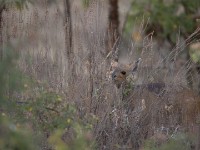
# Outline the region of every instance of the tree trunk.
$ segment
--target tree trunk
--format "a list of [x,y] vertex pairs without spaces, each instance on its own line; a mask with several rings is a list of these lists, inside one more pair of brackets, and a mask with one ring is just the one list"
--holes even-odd
[[2,32],[3,28],[3,12],[4,8],[2,8],[4,7],[0,8],[0,62],[3,58],[3,30]]
[[72,91],[74,88],[74,84],[76,76],[75,69],[76,71],[75,66],[74,59],[75,55],[74,57],[73,44],[73,40],[72,42],[73,35],[72,22],[71,13],[70,0],[64,0],[65,19],[65,40],[66,52],[66,56],[68,67],[67,66],[68,82],[67,80],[68,84],[68,89],[69,87]]
[[[108,23],[107,35],[106,44],[106,53],[107,57],[109,53],[109,56],[112,52],[112,55],[108,57],[111,59],[106,59],[106,68],[106,72],[109,71],[109,73],[112,69],[111,62],[114,61],[118,62],[118,52],[116,51],[118,38],[119,38],[119,21],[118,4],[118,0],[109,0],[109,6]],[[108,69],[109,67],[109,70],[107,70]]]
[[71,54],[73,49],[72,46],[72,27],[71,12],[70,4],[69,0],[64,0],[65,8],[65,30],[66,34],[65,36],[65,40],[66,44],[65,42],[67,49],[66,47],[67,51],[67,55],[70,55]]
[[107,46],[109,47],[107,48],[109,53],[112,49],[119,36],[119,20],[118,5],[118,0],[109,0],[109,15],[108,17],[109,21],[108,34],[108,43],[107,43],[108,45]]

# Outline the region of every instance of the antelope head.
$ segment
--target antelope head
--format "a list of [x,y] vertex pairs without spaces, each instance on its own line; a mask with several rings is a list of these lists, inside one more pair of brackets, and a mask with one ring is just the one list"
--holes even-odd
[[115,61],[111,63],[112,70],[113,70],[111,75],[112,79],[115,84],[117,88],[120,88],[122,83],[126,81],[128,77],[132,76],[133,77],[137,71],[138,69],[139,64],[141,60],[141,58],[140,58],[133,64],[126,65],[120,64],[119,63]]

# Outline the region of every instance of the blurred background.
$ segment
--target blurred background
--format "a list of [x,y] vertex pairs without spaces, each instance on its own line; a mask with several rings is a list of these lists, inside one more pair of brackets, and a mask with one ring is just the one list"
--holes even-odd
[[[157,149],[174,150],[172,149],[200,150],[200,144],[200,48],[200,0],[194,0],[101,0],[0,0],[0,150],[15,150],[40,149],[49,150],[54,149],[58,150],[103,149],[109,150],[114,149],[142,149],[146,150]],[[133,85],[120,90],[116,89],[110,76],[113,60],[122,65],[132,64],[139,58],[143,58],[137,74],[137,78]],[[151,83],[161,83],[165,85],[164,94],[155,95],[145,89]],[[145,85],[144,87],[133,91],[136,85]],[[123,104],[115,102],[119,99]]]

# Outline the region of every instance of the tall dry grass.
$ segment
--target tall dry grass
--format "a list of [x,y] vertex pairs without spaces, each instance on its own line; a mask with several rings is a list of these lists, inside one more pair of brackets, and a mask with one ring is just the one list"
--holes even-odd
[[[19,65],[22,71],[36,79],[47,82],[51,88],[66,95],[66,101],[74,103],[79,111],[80,116],[86,120],[88,115],[93,115],[97,118],[93,125],[93,136],[96,142],[97,149],[140,149],[144,144],[145,140],[160,134],[168,139],[178,133],[193,133],[197,137],[199,136],[198,131],[199,125],[198,118],[200,106],[199,107],[200,99],[196,93],[187,87],[186,73],[188,68],[192,68],[192,63],[190,59],[179,67],[179,55],[186,47],[185,42],[179,43],[171,52],[171,53],[163,58],[154,47],[153,34],[149,34],[141,40],[139,45],[132,40],[126,41],[121,40],[117,46],[119,53],[119,63],[129,64],[141,57],[142,62],[138,70],[137,79],[132,87],[127,89],[116,89],[109,74],[110,74],[110,64],[112,57],[106,53],[106,49],[107,7],[107,2],[93,1],[88,8],[83,8],[79,1],[72,1],[72,8],[73,46],[75,57],[73,62],[76,67],[76,77],[69,77],[74,79],[74,84],[73,88],[69,87],[67,82],[70,74],[68,68],[66,52],[69,46],[65,45],[65,31],[63,2],[57,2],[49,6],[46,1],[41,1],[33,6],[30,5],[28,10],[19,11],[12,8],[3,13],[3,36],[4,45],[8,42],[12,43],[21,54]],[[194,38],[199,33],[199,29],[187,39],[192,43]],[[146,26],[142,22],[139,31],[143,35]],[[123,92],[128,89],[128,94]],[[157,83],[164,85],[160,87]]]

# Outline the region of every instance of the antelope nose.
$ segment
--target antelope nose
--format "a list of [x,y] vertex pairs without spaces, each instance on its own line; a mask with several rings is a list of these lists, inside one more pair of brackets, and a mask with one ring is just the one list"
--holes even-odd
[[116,79],[117,77],[116,73],[114,71],[112,74],[112,79]]
[[113,75],[114,80],[117,76],[118,75]]

